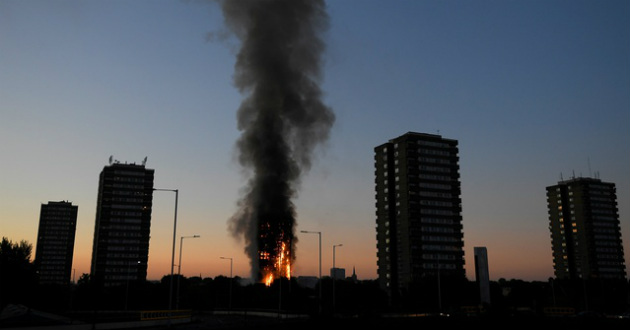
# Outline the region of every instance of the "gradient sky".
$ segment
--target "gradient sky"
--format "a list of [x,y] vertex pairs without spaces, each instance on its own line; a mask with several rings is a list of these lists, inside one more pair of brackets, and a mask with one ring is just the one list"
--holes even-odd
[[[332,266],[332,246],[337,243],[336,263],[350,275],[354,266],[359,279],[376,279],[376,247],[373,148],[408,131],[438,134],[459,141],[466,271],[469,279],[474,280],[473,247],[487,246],[491,279],[547,280],[553,273],[545,188],[571,176],[595,176],[616,184],[626,260],[630,259],[630,1],[538,1],[336,0],[327,2],[330,17],[322,89],[337,118],[330,140],[318,152],[312,169],[304,178],[297,201],[298,243],[294,275],[318,275],[317,235],[301,234],[299,230],[322,231],[323,274]],[[147,167],[155,170],[155,188],[180,189],[177,238],[197,234],[202,238],[184,240],[182,273],[187,276],[229,275],[229,262],[219,257],[234,257],[234,275],[249,277],[249,263],[243,251],[244,245],[230,236],[226,227],[245,181],[235,160],[236,112],[242,98],[232,83],[237,40],[225,37],[221,12],[216,3],[200,1],[154,0],[0,0],[0,235],[16,241],[24,239],[35,245],[41,203],[65,200],[79,206],[74,263],[76,274],[89,273],[99,174],[112,154],[120,162],[139,163],[148,156]],[[156,191],[154,198],[149,261],[149,279],[158,279],[170,272],[173,226],[174,193]]]

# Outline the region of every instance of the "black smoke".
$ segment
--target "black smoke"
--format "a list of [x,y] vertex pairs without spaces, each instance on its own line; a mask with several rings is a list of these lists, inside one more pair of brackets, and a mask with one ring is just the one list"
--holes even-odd
[[226,25],[240,41],[235,67],[234,81],[237,88],[245,96],[237,112],[238,125],[241,135],[236,144],[239,162],[249,175],[249,181],[238,204],[238,209],[228,222],[230,233],[239,238],[244,238],[246,245],[245,249],[251,261],[252,276],[260,280],[264,269],[273,267],[280,249],[279,242],[286,243],[290,250],[289,256],[292,261],[295,257],[295,244],[296,210],[293,202],[299,189],[301,176],[310,169],[314,149],[327,139],[335,118],[331,109],[322,102],[322,92],[319,86],[321,77],[322,57],[325,47],[323,35],[329,26],[325,3],[319,0],[220,0]]

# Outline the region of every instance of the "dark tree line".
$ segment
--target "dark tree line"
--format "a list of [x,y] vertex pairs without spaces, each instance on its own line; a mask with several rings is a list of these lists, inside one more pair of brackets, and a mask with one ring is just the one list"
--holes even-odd
[[4,308],[8,303],[25,303],[30,301],[33,297],[35,293],[35,288],[37,283],[35,267],[31,261],[32,249],[32,245],[26,241],[14,242],[4,237],[0,243],[0,309]]
[[[212,278],[173,276],[165,276],[159,281],[134,281],[115,287],[102,287],[87,274],[83,274],[75,284],[61,285],[46,285],[38,283],[34,265],[31,261],[32,247],[27,241],[13,242],[4,237],[0,245],[0,311],[9,304],[20,304],[39,310],[58,313],[101,311],[124,311],[182,309],[197,311],[236,310],[262,310],[275,312],[326,315],[337,314],[359,316],[371,316],[383,313],[445,313],[456,315],[461,312],[462,307],[479,306],[480,297],[477,282],[461,279],[426,279],[413,284],[394,301],[379,287],[376,280],[333,280],[327,277],[314,286],[303,285],[296,278],[277,280],[269,287],[259,283],[248,283],[237,277],[231,279],[223,276]],[[546,282],[531,282],[501,279],[490,283],[491,303],[482,309],[488,315],[514,315],[525,313],[542,316],[545,306],[570,307],[577,311],[597,311],[609,314],[620,314],[629,310],[629,284],[627,280],[600,280],[574,281],[550,280]],[[173,290],[171,294],[171,279]]]

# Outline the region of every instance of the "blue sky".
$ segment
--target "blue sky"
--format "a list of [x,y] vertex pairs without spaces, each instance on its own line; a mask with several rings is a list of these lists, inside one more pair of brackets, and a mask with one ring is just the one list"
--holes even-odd
[[[323,269],[332,267],[332,244],[345,244],[336,253],[337,267],[356,268],[359,278],[376,278],[373,147],[410,131],[439,134],[459,141],[466,268],[469,279],[474,279],[473,246],[487,246],[492,278],[544,280],[553,275],[545,193],[545,187],[572,176],[590,176],[597,172],[602,180],[616,183],[624,248],[630,250],[630,4],[626,1],[416,1],[328,0],[330,20],[322,83],[325,101],[338,116],[329,141],[319,149],[312,170],[305,175],[297,202],[298,230],[322,231]],[[185,241],[182,271],[185,275],[215,276],[229,272],[229,264],[219,256],[234,257],[234,274],[246,277],[250,273],[242,244],[228,235],[227,224],[245,181],[235,160],[234,144],[239,135],[235,114],[242,98],[232,83],[237,40],[214,38],[224,30],[220,9],[213,2],[164,0],[111,1],[45,0],[0,0],[0,234],[14,240],[26,239],[35,245],[40,205],[49,201],[68,200],[79,206],[74,266],[78,274],[89,272],[98,178],[110,155],[123,162],[140,162],[148,156],[147,166],[156,170],[155,187],[180,189],[177,242],[181,235],[202,235],[199,239]],[[170,271],[174,194],[155,193],[148,277],[159,278]],[[302,234],[299,238],[294,275],[317,274],[317,238]]]

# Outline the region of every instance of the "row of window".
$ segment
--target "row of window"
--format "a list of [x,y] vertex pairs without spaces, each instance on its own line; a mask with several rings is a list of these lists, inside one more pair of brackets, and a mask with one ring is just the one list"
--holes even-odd
[[[106,241],[108,242],[106,243],[113,244],[140,244],[140,240],[134,239],[110,239]],[[125,235],[121,235],[119,236],[123,236]],[[134,234],[133,236],[135,236]]]
[[422,255],[422,259],[427,260],[446,261],[461,260],[461,258],[456,256],[457,255],[449,254],[429,253],[425,253],[423,254]]
[[124,177],[118,176],[114,176],[113,180],[119,182],[127,182],[144,183],[144,177],[138,177],[122,176]]
[[112,196],[111,201],[117,202],[136,203],[143,203],[145,199],[141,198],[125,197],[113,197]]
[[591,193],[599,193],[604,194],[609,193],[612,187],[608,185],[596,184],[589,184],[587,187],[589,188]]
[[105,263],[106,265],[110,265],[125,266],[131,269],[135,269],[139,268],[140,262],[135,260],[108,260]]
[[427,244],[423,244],[421,248],[425,251],[431,251],[429,250],[438,251],[443,251],[460,252],[461,248],[455,246],[449,245],[443,245]]
[[448,225],[452,225],[456,223],[454,219],[452,218],[441,218],[425,217],[421,217],[419,221],[423,224],[433,224]]
[[455,165],[457,161],[453,161],[449,159],[436,158],[428,157],[419,157],[418,159],[420,162],[434,164],[438,164]]
[[39,278],[40,283],[53,282],[65,282],[69,280],[68,276],[64,274],[40,274],[40,280]]
[[119,188],[135,190],[141,190],[145,189],[145,186],[143,185],[131,184],[123,184],[115,183],[111,185],[114,188]]
[[119,253],[107,253],[106,256],[106,258],[120,258],[131,259],[135,259],[139,258],[139,254],[137,253],[127,253],[123,254]]
[[[424,225],[426,226],[420,226],[414,227],[410,230],[415,233],[429,233],[450,234],[456,234],[460,233],[460,230],[452,227],[446,226],[428,226]],[[385,232],[385,234],[388,238],[390,236],[390,232],[388,228]],[[389,239],[386,239],[386,242],[389,243]]]
[[[450,144],[442,142],[430,141],[420,140],[416,140],[418,141],[415,141],[418,145],[428,146],[442,148],[451,148],[452,146]],[[409,143],[413,143],[414,141],[409,141]]]
[[[600,184],[595,184],[591,183],[584,186],[590,193],[606,194],[613,190],[613,186]],[[573,187],[570,184],[566,187],[571,191]],[[556,191],[559,192],[561,191],[561,187],[556,187]]]
[[135,231],[138,231],[142,229],[142,227],[138,225],[111,225],[107,228],[111,229],[116,230]]
[[[425,183],[421,182],[419,185],[422,188],[428,189],[443,190],[452,190],[454,186],[447,184]],[[398,189],[398,184],[396,187],[397,191]],[[412,186],[414,185],[409,185]]]
[[135,216],[139,217],[142,216],[143,213],[142,212],[124,211],[111,211],[111,213],[109,214],[116,216]]
[[137,246],[108,246],[107,249],[107,251],[140,251],[140,248]]
[[608,240],[596,241],[595,244],[596,247],[610,247],[621,248],[620,240],[616,239],[614,240]]
[[58,270],[63,271],[67,270],[67,267],[63,266],[56,266],[52,265],[48,266],[49,265],[43,266],[43,265],[38,268],[41,272],[42,270],[45,271]]
[[76,220],[76,212],[73,214],[62,214],[56,215],[44,214],[40,215],[40,222],[46,223],[57,224],[61,225],[65,223],[71,222],[75,222]]
[[136,171],[118,170],[114,170],[114,175],[131,176],[141,177],[145,177],[145,171]]
[[[613,207],[616,205],[614,200],[608,197],[591,197],[589,200],[592,208],[600,208],[598,207],[606,208]],[[572,208],[573,206],[573,197],[572,197],[568,199],[571,206]],[[562,200],[560,200],[560,195],[558,195],[558,199],[557,203],[562,206]]]
[[40,236],[38,242],[40,245],[45,246],[65,246],[69,244],[70,243],[74,242],[74,237],[70,237],[67,235],[60,236],[54,235],[48,235],[44,236]]
[[602,249],[596,249],[597,255],[597,259],[601,262],[607,260],[613,260],[617,263],[619,263],[621,259],[620,256],[619,251],[614,249],[608,249],[605,251],[599,251]]
[[[417,200],[411,200],[409,201],[409,205],[411,209],[415,209],[419,206],[417,205],[419,204],[423,206],[440,207],[447,207],[451,208],[454,206],[459,205],[459,203],[455,204],[451,202],[446,201],[432,200],[427,200],[423,199],[418,202]],[[396,203],[396,207],[400,207],[401,203],[402,202],[398,201]],[[387,198],[384,199],[387,200]]]
[[[616,215],[616,211],[612,209],[591,209],[591,214],[595,216],[610,215]],[[559,216],[561,216],[563,207],[562,206],[558,206],[558,212]],[[573,215],[575,214],[575,210],[571,209],[569,214]],[[570,206],[573,208],[573,205]]]
[[[451,207],[455,206],[452,202],[446,201],[426,200],[420,200],[420,205],[427,206],[446,207]],[[415,202],[416,201],[411,201],[411,204],[414,204]]]
[[[460,216],[462,212],[452,210],[434,209],[421,208],[419,212],[422,215],[433,215],[450,216],[448,217],[456,216]],[[411,212],[411,217],[417,217],[417,214],[418,210],[414,208],[415,209],[411,209],[410,214]],[[398,216],[400,216],[402,213],[400,209],[396,210]],[[389,209],[389,204],[386,204],[384,207],[385,211]]]
[[123,218],[113,217],[109,219],[111,223],[116,223],[135,224],[140,224],[142,223],[142,219],[136,218]]
[[123,196],[143,196],[148,195],[143,192],[145,191],[139,191],[121,190],[113,190],[112,193],[112,195]]
[[613,234],[619,232],[619,228],[616,225],[608,223],[603,223],[600,225],[593,226],[592,232],[597,233],[606,234],[604,233]]
[[49,249],[43,248],[37,251],[37,255],[38,257],[42,257],[44,259],[50,259],[53,257],[61,256],[62,260],[67,255],[72,253],[73,249],[69,248]]
[[[423,153],[423,156],[416,157],[420,163],[437,164],[456,165],[457,161],[452,158],[457,157],[457,153],[452,155],[448,152],[442,155],[449,157],[447,158],[440,158],[424,156],[429,153]],[[385,155],[381,158],[385,161],[383,166],[386,170],[388,166],[387,160],[389,156]],[[394,165],[399,166],[399,159],[394,159]],[[408,157],[407,160],[408,162],[412,162],[415,158]],[[397,153],[395,156],[398,157]],[[431,155],[436,155],[435,153]]]
[[49,206],[45,206],[41,209],[42,214],[49,215],[69,215],[75,213],[77,208],[76,206],[67,207],[55,208]]
[[130,204],[132,205],[126,204],[127,205],[119,204],[112,204],[111,207],[113,209],[118,209],[137,210],[143,210],[144,208],[144,206],[136,204]]
[[[126,274],[122,273],[125,275],[105,275],[104,278],[106,280],[115,280],[113,281],[120,280],[133,280],[137,279],[137,275],[133,274]],[[106,270],[107,273],[110,273],[109,270]],[[121,273],[119,272],[110,272],[113,273]],[[126,269],[125,272],[127,272]]]
[[431,209],[420,208],[420,214],[427,215],[434,215],[451,216],[455,216],[460,215],[460,212],[455,211],[451,210]]
[[421,232],[433,233],[448,234],[453,234],[461,232],[451,227],[438,227],[428,226],[424,226],[421,228]]
[[443,166],[434,166],[420,165],[419,168],[421,171],[426,172],[434,172],[447,173],[451,173],[451,167]]
[[52,254],[49,256],[47,256],[39,261],[42,263],[46,263],[57,262],[56,260],[66,260],[67,258],[68,257],[64,254]]
[[590,199],[592,201],[604,202],[608,203],[612,203],[613,201],[614,200],[610,197],[606,197],[590,196],[589,200]]
[[609,216],[599,215],[596,214],[591,216],[591,217],[594,221],[595,222],[601,222],[599,223],[608,222],[613,222],[615,225],[617,222],[617,218],[613,216]]
[[[443,142],[432,141],[420,140],[407,140],[407,148],[412,148],[411,145],[415,143],[419,145],[426,146],[442,148],[448,148],[452,146],[447,143]],[[395,143],[394,145],[394,149],[398,149],[399,145],[399,143]],[[387,146],[385,146],[383,151],[387,151]]]
[[45,237],[50,238],[54,236],[55,237],[61,237],[61,238],[69,236],[71,233],[68,227],[67,229],[60,228],[54,227],[56,228],[47,228],[42,231],[39,236],[40,237]]
[[[424,197],[446,198],[452,198],[453,196],[453,194],[449,192],[442,192],[424,191],[420,191],[418,194],[419,196]],[[415,191],[410,191],[410,194],[415,194]]]
[[617,236],[615,231],[609,231],[608,233],[613,235],[608,235],[598,234],[594,235],[595,240],[598,241],[618,241],[618,236]]
[[40,229],[45,231],[46,230],[68,230],[76,227],[76,223],[73,219],[73,221],[53,222],[48,221],[40,222]]
[[[436,191],[422,191],[418,192],[415,190],[410,190],[408,195],[411,195],[410,203],[416,203],[414,195],[418,195],[421,197],[437,198],[444,199],[452,199],[454,195],[450,192]],[[383,200],[387,202],[389,197],[383,193],[382,196]],[[398,191],[396,194],[396,199],[400,198],[400,194]],[[379,198],[379,194],[376,194],[375,197],[377,199]],[[384,192],[388,191],[386,188]]]
[[[425,235],[421,235],[421,240],[425,242],[432,242],[453,243],[458,243],[462,241],[459,238],[451,236],[445,236]],[[425,248],[426,249],[427,248],[423,246],[423,248]],[[443,248],[443,245],[439,245],[442,246]]]
[[423,269],[430,269],[432,270],[436,269],[455,270],[457,269],[457,264],[439,264],[423,263],[422,266]]

